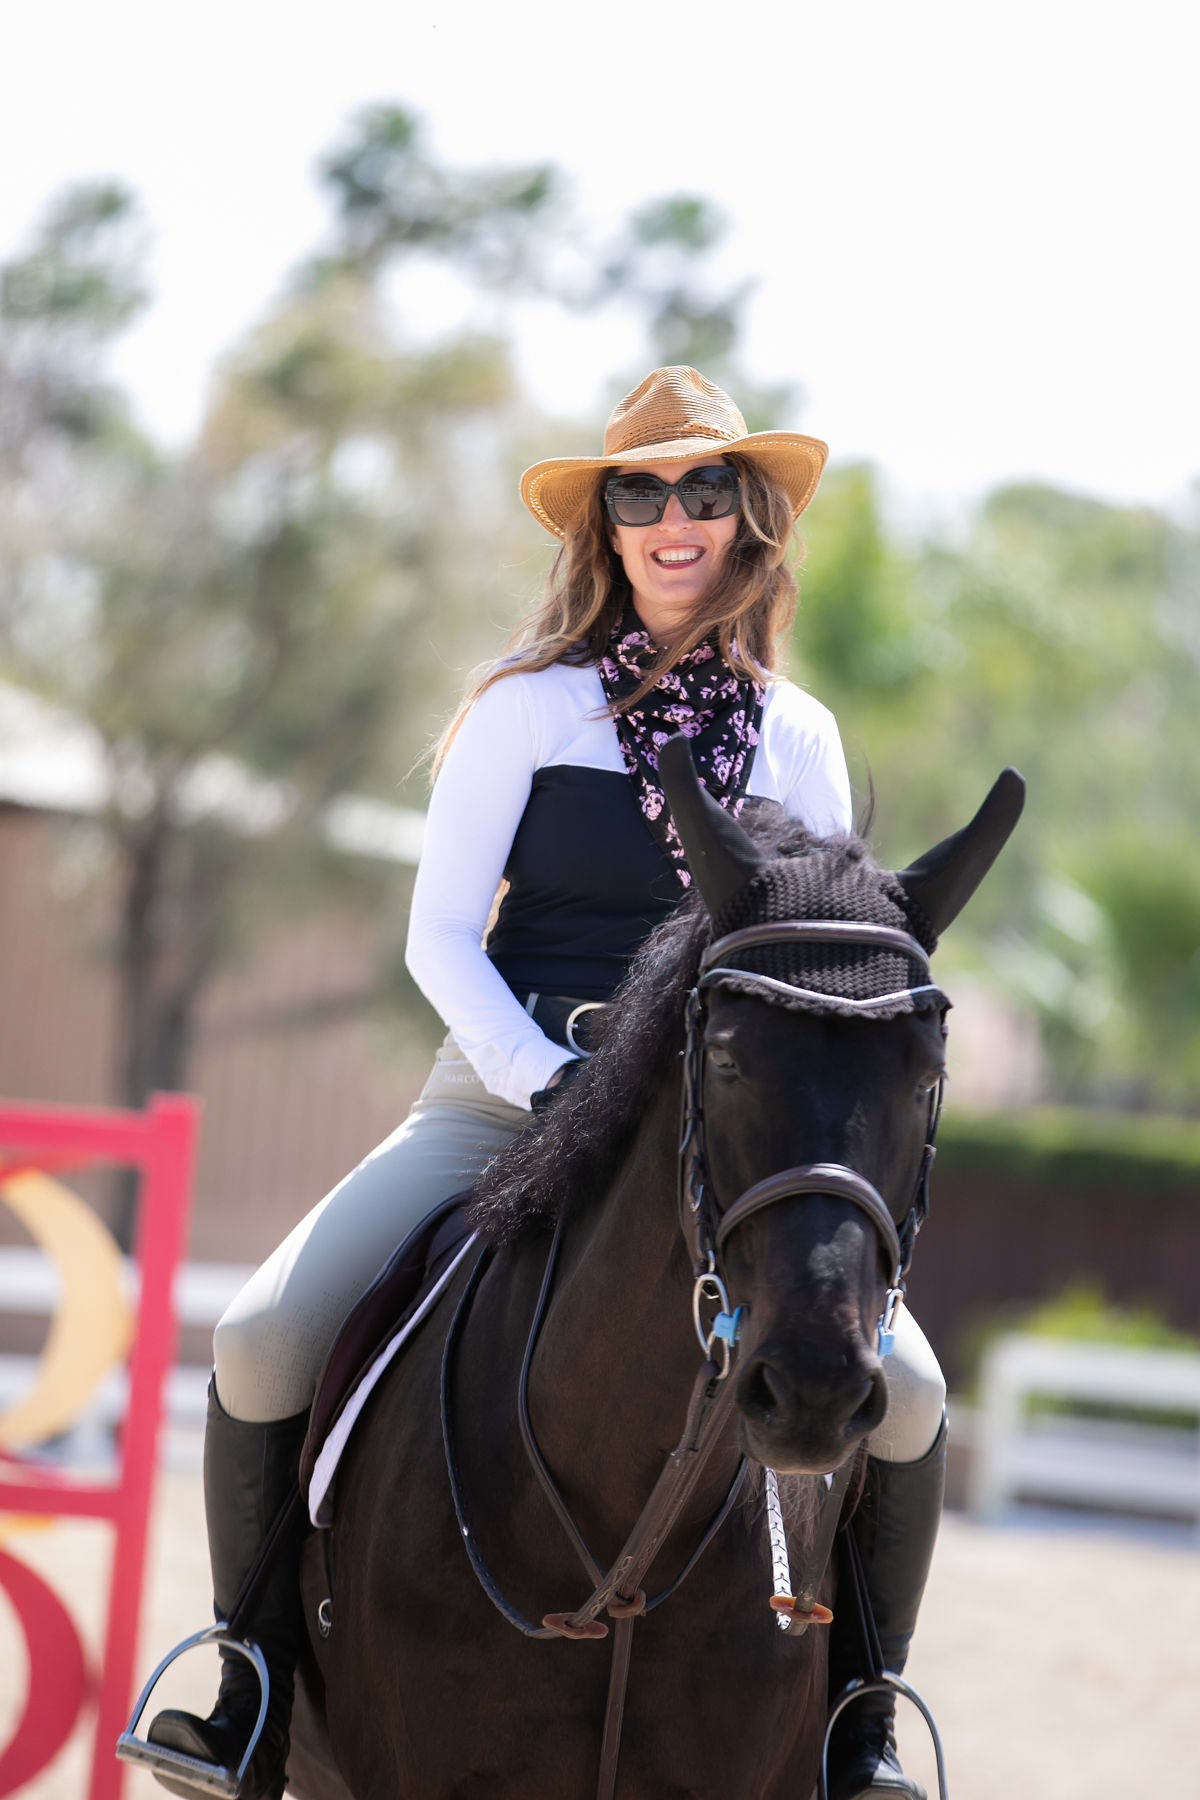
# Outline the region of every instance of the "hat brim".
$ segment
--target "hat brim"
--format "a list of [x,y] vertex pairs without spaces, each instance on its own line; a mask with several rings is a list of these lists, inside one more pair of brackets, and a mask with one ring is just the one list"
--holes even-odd
[[577,457],[552,459],[538,463],[526,470],[520,482],[520,496],[538,522],[559,538],[578,520],[594,490],[594,475],[608,468],[692,460],[699,456],[738,453],[754,459],[789,497],[794,521],[813,498],[828,455],[828,447],[823,441],[797,433],[769,430],[730,440],[699,435],[646,446],[618,455],[594,458]]

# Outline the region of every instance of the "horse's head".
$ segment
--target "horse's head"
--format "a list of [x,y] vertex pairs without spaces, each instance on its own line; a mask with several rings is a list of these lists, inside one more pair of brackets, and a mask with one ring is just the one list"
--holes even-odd
[[713,1266],[715,1305],[745,1308],[738,1322],[737,1395],[745,1447],[754,1458],[784,1472],[818,1472],[834,1468],[882,1419],[888,1398],[880,1354],[881,1328],[919,1228],[944,1065],[946,998],[932,981],[927,960],[939,936],[969,899],[1012,831],[1023,805],[1024,783],[1011,769],[1002,774],[974,820],[906,870],[893,874],[877,869],[856,840],[818,845],[794,857],[768,857],[697,782],[684,739],[676,739],[662,751],[661,777],[714,933],[690,1007],[687,1107],[691,1114],[680,1206],[696,1269]]

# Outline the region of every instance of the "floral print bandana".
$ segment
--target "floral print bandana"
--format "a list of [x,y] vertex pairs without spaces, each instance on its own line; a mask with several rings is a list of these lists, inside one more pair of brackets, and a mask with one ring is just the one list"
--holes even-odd
[[[622,755],[650,831],[671,860],[684,888],[692,883],[683,848],[658,779],[658,752],[671,736],[681,733],[689,739],[694,764],[703,787],[736,817],[741,810],[759,736],[764,699],[763,686],[737,676],[723,660],[717,643],[706,639],[664,673],[635,709],[613,715]],[[597,667],[607,701],[611,704],[633,693],[654,661],[656,647],[632,605],[627,606]]]

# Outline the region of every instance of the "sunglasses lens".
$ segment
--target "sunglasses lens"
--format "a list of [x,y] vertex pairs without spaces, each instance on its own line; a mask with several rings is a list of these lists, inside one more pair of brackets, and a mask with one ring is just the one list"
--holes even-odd
[[716,519],[727,516],[737,508],[740,492],[740,482],[737,470],[724,466],[712,466],[693,471],[683,478],[678,489],[680,500],[689,517],[698,520]]
[[663,483],[654,476],[626,475],[611,479],[607,484],[606,497],[618,522],[631,526],[643,526],[656,522],[662,515],[666,498]]
[[626,474],[610,478],[605,487],[605,496],[611,514],[618,523],[628,526],[646,526],[657,522],[663,517],[670,492],[676,492],[687,515],[696,520],[712,520],[727,516],[737,509],[740,498],[740,479],[736,470],[726,465],[713,465],[690,471],[676,484],[667,484],[652,474]]

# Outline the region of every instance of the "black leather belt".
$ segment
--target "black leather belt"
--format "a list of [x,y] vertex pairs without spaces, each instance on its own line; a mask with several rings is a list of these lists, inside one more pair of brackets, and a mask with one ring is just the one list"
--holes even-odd
[[598,1044],[604,1014],[607,1010],[606,1002],[530,992],[522,999],[525,1009],[534,1021],[551,1040],[586,1057],[593,1053]]

